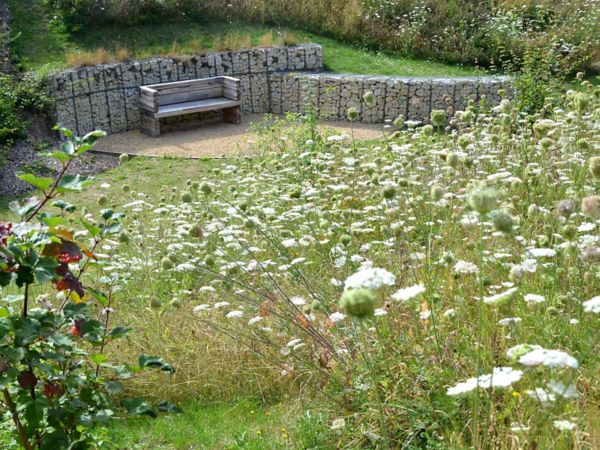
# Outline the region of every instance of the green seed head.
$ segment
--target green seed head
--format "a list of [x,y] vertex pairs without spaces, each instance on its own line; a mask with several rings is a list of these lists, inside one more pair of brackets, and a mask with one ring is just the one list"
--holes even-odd
[[600,179],[600,157],[596,156],[589,159],[589,169],[588,169],[591,176],[597,179]]
[[201,226],[198,224],[193,224],[189,231],[189,235],[192,237],[197,238],[202,238],[203,236],[203,232]]
[[374,105],[375,99],[374,95],[372,91],[366,91],[363,96],[363,99],[365,103],[368,107],[372,107]]
[[345,246],[349,245],[351,243],[352,239],[352,237],[348,234],[343,234],[340,238],[340,242]]
[[173,268],[174,266],[173,262],[167,257],[163,257],[161,261],[161,265],[164,270],[169,270]]
[[357,120],[358,118],[358,111],[356,108],[352,107],[347,110],[347,117],[349,121],[353,122]]
[[446,156],[446,163],[451,167],[455,169],[458,167],[460,160],[459,161],[459,156],[454,152],[449,152]]
[[430,116],[431,120],[431,124],[435,127],[442,127],[445,125],[446,121],[446,115],[444,110],[432,110]]
[[569,225],[565,225],[562,229],[562,234],[565,239],[569,241],[573,241],[577,236],[577,229],[574,225],[570,224]]
[[202,192],[207,195],[211,194],[213,192],[212,187],[207,183],[205,182],[201,184],[200,187],[201,192]]
[[482,215],[489,214],[496,207],[498,200],[498,195],[496,190],[492,188],[483,186],[479,186],[470,191],[468,198],[468,202],[472,209]]
[[510,233],[512,230],[514,222],[512,216],[505,210],[499,210],[492,213],[492,218],[494,226],[498,231],[505,233]]
[[97,199],[97,204],[102,207],[106,206],[108,202],[108,200],[106,196],[104,195],[99,195]]
[[390,200],[390,199],[394,198],[397,192],[396,188],[394,186],[388,185],[389,186],[384,187],[382,191],[382,195],[384,199]]
[[191,203],[192,201],[192,197],[191,193],[186,191],[181,193],[180,198],[183,203]]
[[438,201],[442,198],[444,194],[444,190],[443,189],[440,185],[436,184],[431,187],[431,196],[432,200],[437,201]]
[[152,298],[150,302],[150,307],[154,309],[157,309],[161,307],[162,306],[162,302],[157,298]]
[[376,296],[374,292],[365,288],[360,288],[358,289],[353,289],[345,291],[342,295],[339,301],[339,306],[342,311],[351,316],[359,319],[363,319],[372,316],[374,312]]

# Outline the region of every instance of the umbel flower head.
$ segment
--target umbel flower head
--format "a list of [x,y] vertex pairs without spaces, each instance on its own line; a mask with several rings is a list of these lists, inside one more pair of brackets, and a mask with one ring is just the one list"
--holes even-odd
[[339,306],[341,310],[350,316],[360,319],[363,319],[374,315],[376,295],[372,290],[365,288],[360,288],[358,289],[350,289],[345,291],[341,296],[339,302]]
[[366,91],[363,96],[363,99],[368,107],[372,107],[374,104],[375,99],[374,96],[373,92],[369,90],[370,91]]
[[432,110],[430,116],[432,125],[437,128],[442,127],[444,126],[446,122],[446,118],[445,111],[443,110]]
[[478,213],[482,215],[488,214],[495,209],[498,202],[498,195],[496,190],[490,187],[481,185],[474,188],[469,192],[468,199],[469,206]]
[[357,120],[358,116],[358,112],[357,108],[353,107],[352,107],[347,110],[347,117],[349,121],[353,122]]
[[597,179],[600,179],[600,157],[596,156],[589,159],[589,169],[588,169],[591,176]]

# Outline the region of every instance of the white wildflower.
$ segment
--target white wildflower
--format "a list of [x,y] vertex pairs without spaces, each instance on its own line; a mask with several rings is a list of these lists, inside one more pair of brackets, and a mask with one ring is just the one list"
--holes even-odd
[[345,289],[356,289],[361,288],[378,289],[384,286],[394,286],[396,278],[393,274],[386,270],[381,268],[366,268],[360,270],[347,278],[345,281]]
[[391,298],[396,301],[406,301],[410,300],[419,296],[426,291],[425,287],[421,284],[417,284],[409,287],[399,289],[395,293],[391,295]]

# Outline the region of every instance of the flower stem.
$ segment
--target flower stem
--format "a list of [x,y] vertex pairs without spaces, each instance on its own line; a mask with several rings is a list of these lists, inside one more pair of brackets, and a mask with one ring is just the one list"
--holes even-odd
[[387,427],[385,419],[385,413],[381,394],[379,386],[379,378],[368,352],[368,344],[366,338],[367,329],[362,320],[358,320],[360,331],[359,331],[361,342],[363,348],[361,353],[370,375],[374,387],[378,408],[381,431],[385,440],[385,448],[389,448],[391,441],[388,428]]

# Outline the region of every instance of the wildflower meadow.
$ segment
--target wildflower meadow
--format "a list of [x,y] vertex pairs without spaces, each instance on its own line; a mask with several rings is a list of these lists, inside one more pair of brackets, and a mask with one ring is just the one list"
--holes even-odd
[[[106,426],[113,413],[105,396],[114,396],[132,414],[156,415],[153,404],[172,414],[189,398],[229,399],[241,394],[302,405],[305,438],[318,428],[326,435],[315,448],[594,448],[600,446],[599,322],[600,90],[584,81],[578,91],[570,91],[535,114],[522,113],[508,97],[491,110],[484,100],[456,113],[448,127],[434,110],[430,126],[398,119],[383,126],[380,140],[357,141],[350,135],[319,132],[314,115],[290,115],[258,126],[257,156],[218,160],[205,175],[174,186],[121,184],[119,196],[108,197],[117,187],[101,182],[80,208],[76,191],[92,180],[70,176],[57,181],[21,174],[42,191],[45,197],[12,204],[15,220],[0,227],[0,269],[3,306],[0,310],[0,380],[17,440],[26,448],[55,448],[65,442],[77,449],[92,445],[98,426]],[[56,156],[65,166],[101,136],[70,141]],[[134,366],[156,368],[142,377]],[[132,401],[121,398],[123,389],[135,396]],[[122,167],[132,163],[123,155]]]

